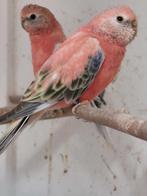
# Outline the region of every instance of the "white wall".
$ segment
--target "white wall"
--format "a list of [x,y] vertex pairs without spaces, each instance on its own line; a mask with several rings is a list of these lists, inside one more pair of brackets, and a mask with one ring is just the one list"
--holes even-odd
[[[114,149],[106,143],[96,130],[95,125],[73,118],[64,118],[66,119],[50,120],[37,123],[34,128],[25,130],[12,147],[6,152],[0,156],[0,195],[43,196],[49,195],[52,196],[110,196],[108,195],[130,196],[147,195],[146,185],[147,177],[147,146],[146,142],[140,140],[112,130],[110,130]],[[122,64],[122,69],[116,81],[108,88],[106,98],[109,104],[119,108],[123,106],[133,113],[146,117],[146,113],[142,111],[147,108],[147,91],[146,89],[147,79],[146,75],[147,71],[146,61],[147,41],[147,14],[146,10],[147,2],[144,0],[140,1],[132,0],[73,0],[31,0],[14,0],[8,1],[0,1],[0,23],[2,27],[0,31],[0,87],[1,91],[0,102],[0,106],[6,104],[8,94],[22,94],[33,76],[33,74],[30,70],[31,62],[30,50],[28,49],[29,43],[27,35],[21,28],[19,17],[20,10],[26,3],[38,3],[51,9],[57,17],[63,26],[67,35],[71,34],[76,29],[101,10],[115,5],[128,4],[135,10],[139,21],[139,30],[137,38],[128,48],[127,54]]]

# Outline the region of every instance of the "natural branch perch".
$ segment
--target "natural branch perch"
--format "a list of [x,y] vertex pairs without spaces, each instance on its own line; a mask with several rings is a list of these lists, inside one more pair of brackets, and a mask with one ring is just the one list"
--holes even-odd
[[[103,107],[102,109],[93,108],[88,104],[82,104],[84,103],[76,105],[73,110],[75,115],[88,121],[95,122],[101,125],[107,126],[108,127],[134,136],[142,139],[147,140],[147,121],[141,120],[123,111],[111,109],[107,107]],[[47,111],[45,115],[44,115],[42,119],[49,119],[63,117],[72,116],[73,114],[70,107],[67,109],[61,110]],[[11,110],[13,108],[11,107],[7,107],[5,108],[1,108],[0,111],[0,115]]]
[[4,115],[3,114],[8,112],[14,107],[10,106],[8,107],[6,107],[0,108],[0,115]]
[[101,125],[105,125],[106,126],[117,130],[145,140],[147,140],[147,121],[141,120],[123,111],[111,109],[107,107],[105,107],[102,109],[97,109],[92,107],[88,104],[80,104],[76,106],[75,106],[73,110],[75,115],[86,120],[93,122],[95,122]]

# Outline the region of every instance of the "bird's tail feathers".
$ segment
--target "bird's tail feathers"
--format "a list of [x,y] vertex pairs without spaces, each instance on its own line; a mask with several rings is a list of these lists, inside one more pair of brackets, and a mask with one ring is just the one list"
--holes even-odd
[[11,127],[10,125],[9,129],[5,130],[1,136],[0,137],[0,154],[4,152],[7,147],[14,141],[15,141],[16,137],[21,133],[26,126],[30,125],[31,128],[38,120],[42,118],[42,117],[46,112],[47,110],[45,109],[33,115],[27,116],[15,121],[16,122],[11,123]]
[[39,112],[31,116],[30,120],[29,121],[30,127],[32,128],[36,123],[38,121],[43,117],[46,112],[47,112],[48,108],[47,108],[43,110],[42,110]]
[[18,120],[11,124],[10,128],[9,129],[4,131],[0,139],[0,154],[4,152],[7,147],[11,144],[22,131],[25,126],[26,128],[26,125],[28,122],[30,118],[30,116],[27,116],[23,118]]
[[3,124],[20,119],[24,117],[40,111],[51,105],[52,107],[52,103],[46,103],[48,102],[43,103],[39,102],[22,102],[13,109],[9,112],[1,116],[0,117],[0,124]]

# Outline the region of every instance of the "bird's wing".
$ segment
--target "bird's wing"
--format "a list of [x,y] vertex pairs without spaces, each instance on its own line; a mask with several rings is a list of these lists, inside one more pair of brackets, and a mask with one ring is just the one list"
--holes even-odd
[[72,104],[77,100],[94,79],[100,68],[104,60],[104,53],[97,39],[90,36],[85,33],[78,33],[72,37],[63,44],[60,49],[57,50],[45,63],[36,77],[36,78],[29,87],[25,93],[22,99],[20,104],[14,110],[2,117],[0,117],[0,123],[24,117],[31,114],[44,109],[45,108],[53,105],[57,103],[62,100],[64,100]]
[[89,36],[85,33],[78,33],[64,43],[63,44],[60,49],[55,52],[45,63],[37,76],[35,81],[30,86],[24,95],[21,101],[28,102],[49,102],[47,101],[57,102],[64,99],[64,100],[72,103],[78,99],[86,88],[91,84],[99,70],[104,60],[104,53],[97,39]]

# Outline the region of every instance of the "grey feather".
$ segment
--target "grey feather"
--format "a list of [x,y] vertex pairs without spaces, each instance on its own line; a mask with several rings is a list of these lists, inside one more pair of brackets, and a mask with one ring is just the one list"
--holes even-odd
[[35,102],[21,102],[21,103],[9,112],[1,116],[0,117],[0,124],[6,123],[12,121],[12,120],[16,120],[31,114],[43,103]]
[[0,141],[0,154],[4,152],[7,147],[13,142],[11,141],[15,141],[16,138],[21,132],[27,123],[30,117],[31,116],[27,116],[23,118],[24,119],[19,120],[17,125],[8,132],[9,133],[5,135]]

